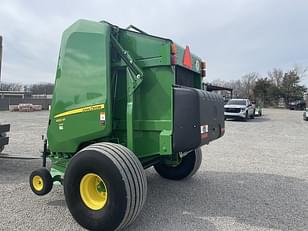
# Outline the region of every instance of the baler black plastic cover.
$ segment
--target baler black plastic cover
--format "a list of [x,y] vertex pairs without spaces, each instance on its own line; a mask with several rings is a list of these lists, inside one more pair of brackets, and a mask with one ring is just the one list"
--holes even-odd
[[220,95],[202,90],[180,86],[178,87],[174,87],[174,99],[173,132],[173,153],[189,151],[201,146],[221,137],[224,133],[224,100]]

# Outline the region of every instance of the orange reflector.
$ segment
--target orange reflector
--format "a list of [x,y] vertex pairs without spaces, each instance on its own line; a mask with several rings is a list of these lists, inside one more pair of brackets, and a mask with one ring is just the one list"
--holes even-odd
[[192,63],[190,51],[188,46],[187,45],[184,52],[184,56],[183,61],[184,66],[191,68],[192,68]]
[[176,44],[174,43],[172,43],[171,46],[171,54],[174,55],[176,54],[177,50]]
[[206,69],[206,63],[207,62],[203,61],[201,63],[201,69]]

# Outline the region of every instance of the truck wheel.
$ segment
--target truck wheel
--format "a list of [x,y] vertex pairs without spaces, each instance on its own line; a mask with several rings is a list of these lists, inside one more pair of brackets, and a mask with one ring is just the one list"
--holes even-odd
[[200,148],[197,148],[184,157],[182,159],[179,165],[175,166],[166,165],[163,161],[155,165],[154,167],[158,174],[164,178],[170,179],[173,180],[181,180],[187,177],[190,177],[194,175],[200,167],[202,160],[202,152]]
[[53,186],[53,180],[51,175],[47,168],[41,168],[32,172],[29,179],[30,186],[32,191],[37,195],[42,196],[48,194],[51,190]]
[[4,150],[4,146],[0,146],[0,153]]
[[244,120],[245,122],[248,121],[248,111],[246,111]]
[[67,205],[74,219],[83,227],[90,230],[110,230],[121,229],[133,222],[141,210],[145,202],[147,193],[147,186],[145,172],[138,158],[128,149],[122,145],[111,143],[98,143],[86,147],[73,156],[67,167],[64,178],[64,192]]

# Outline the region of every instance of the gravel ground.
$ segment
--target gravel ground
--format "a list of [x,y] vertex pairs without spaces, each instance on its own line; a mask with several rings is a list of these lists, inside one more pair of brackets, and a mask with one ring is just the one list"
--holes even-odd
[[[200,170],[193,178],[179,182],[174,182],[160,178],[152,169],[147,170],[148,186],[148,199],[140,215],[127,230],[175,230],[179,231],[194,230],[308,230],[308,122],[303,121],[302,112],[285,110],[265,109],[263,117],[246,122],[236,121],[226,121],[226,135],[208,146],[203,147],[204,159]],[[31,171],[41,165],[41,160],[22,160],[0,159],[0,230],[82,230],[71,217],[64,200],[63,190],[61,186],[55,186],[51,193],[43,197],[35,196],[30,190],[28,183],[28,177]],[[12,123],[11,143],[4,151],[9,154],[39,156],[39,150],[42,146],[41,137],[47,126],[48,112],[26,113],[18,113],[0,112],[0,121]]]

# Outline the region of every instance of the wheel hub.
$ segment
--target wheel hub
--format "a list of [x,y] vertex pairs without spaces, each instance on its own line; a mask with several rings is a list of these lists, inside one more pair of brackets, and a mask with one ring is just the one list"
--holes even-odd
[[80,184],[80,192],[81,198],[84,204],[90,209],[94,210],[98,210],[102,209],[106,205],[108,197],[107,187],[106,187],[105,183],[101,178],[101,177],[94,173],[88,173],[82,177]]
[[33,186],[35,190],[40,191],[43,189],[44,185],[44,184],[43,180],[41,176],[34,176],[32,182]]

